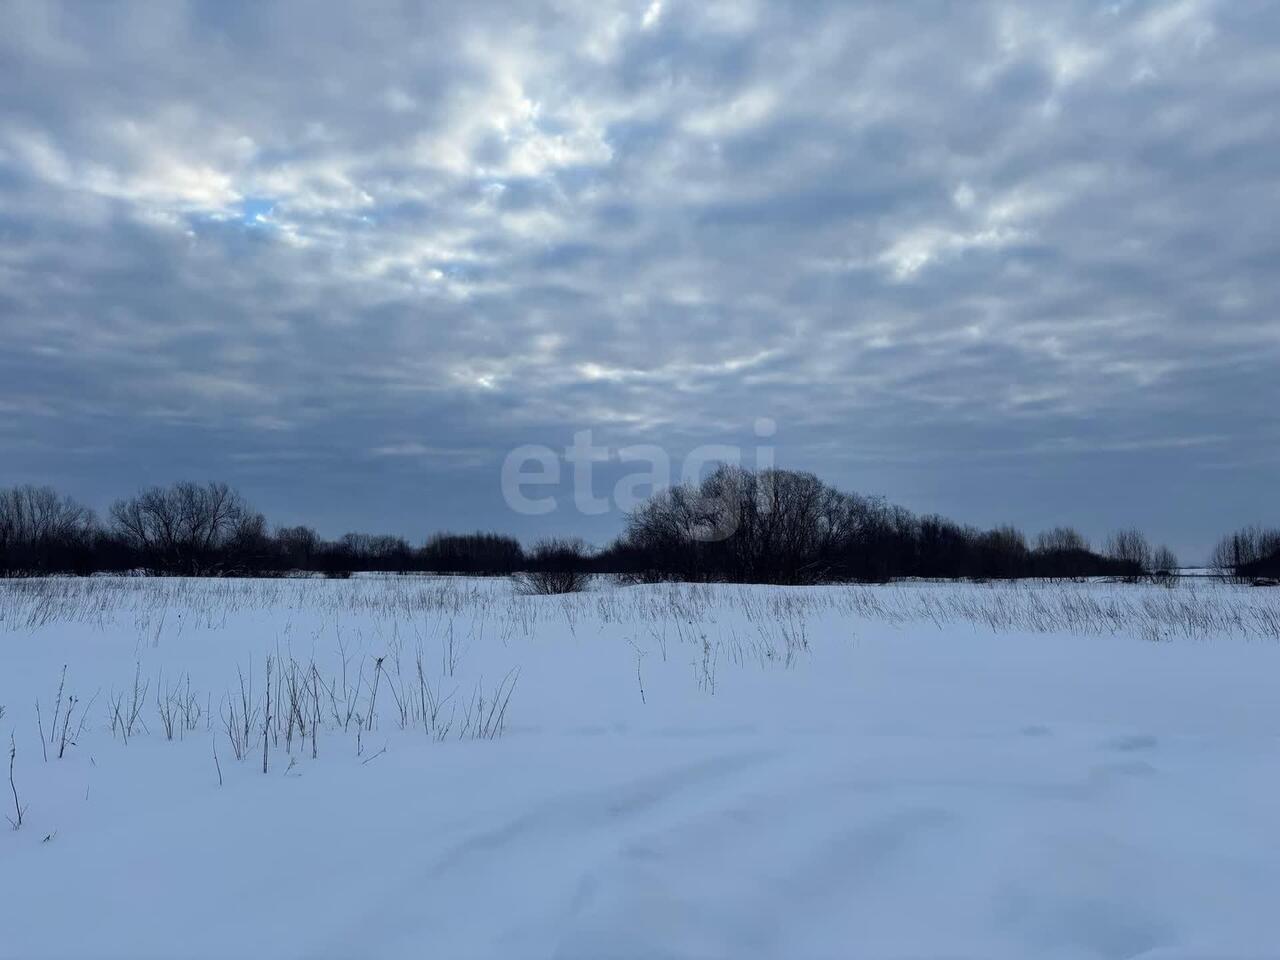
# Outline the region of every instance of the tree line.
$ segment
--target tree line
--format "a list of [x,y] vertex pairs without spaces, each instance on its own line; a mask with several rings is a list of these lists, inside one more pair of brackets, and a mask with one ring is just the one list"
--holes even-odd
[[[937,515],[917,515],[882,498],[840,491],[809,473],[720,466],[699,482],[658,491],[627,517],[623,533],[604,549],[590,550],[578,539],[547,539],[526,550],[515,538],[497,533],[437,534],[416,546],[400,536],[351,533],[329,541],[307,526],[272,527],[237,491],[224,483],[183,483],[151,488],[114,503],[105,518],[48,487],[23,486],[0,490],[0,576],[128,572],[196,576],[263,576],[303,571],[341,578],[357,571],[519,575],[555,589],[575,589],[591,574],[614,574],[638,581],[681,580],[797,584],[833,581],[885,581],[906,577],[987,579],[1116,577],[1130,580],[1171,577],[1179,562],[1168,547],[1153,546],[1139,530],[1118,530],[1098,549],[1070,527],[1055,527],[1030,540],[1016,527],[974,528]],[[1252,527],[1223,538],[1211,561],[1222,573],[1240,578],[1280,576],[1280,532]]]
[[355,571],[411,572],[434,571],[487,575],[510,574],[526,567],[525,552],[515,538],[490,533],[440,534],[415,547],[402,537],[350,533],[331,541],[305,525],[269,528],[265,517],[251,507],[239,492],[223,483],[183,483],[151,488],[113,504],[104,522],[86,507],[48,487],[22,486],[0,491],[0,576],[10,576],[139,571],[155,575],[218,576],[258,576],[297,571],[345,577]]
[[1118,530],[1098,553],[1078,531],[1063,526],[1041,533],[1032,544],[1021,531],[1009,525],[983,531],[936,515],[919,516],[886,500],[837,490],[811,474],[785,470],[754,470],[722,465],[700,483],[670,488],[654,495],[628,518],[626,531],[612,549],[616,564],[640,579],[716,580],[794,584],[834,581],[885,581],[906,577],[980,579],[1118,577],[1135,580],[1143,577],[1172,576],[1179,562],[1168,547],[1152,547],[1140,530]]

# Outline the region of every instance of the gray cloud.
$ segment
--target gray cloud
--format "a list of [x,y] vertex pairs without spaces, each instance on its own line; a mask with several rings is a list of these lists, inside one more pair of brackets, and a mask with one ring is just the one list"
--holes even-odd
[[[502,512],[496,471],[505,451],[523,442],[567,443],[574,428],[593,427],[603,442],[664,442],[677,454],[698,443],[749,439],[755,417],[775,417],[780,462],[976,523],[1076,521],[1094,535],[1130,518],[1197,555],[1221,528],[1274,513],[1280,337],[1276,235],[1280,15],[1262,2],[896,4],[693,2],[494,4],[64,4],[10,3],[0,50],[0,482],[49,479],[98,504],[135,485],[187,475],[228,477],[280,518],[423,532],[441,524],[534,528]],[[619,519],[547,518],[604,537]]]

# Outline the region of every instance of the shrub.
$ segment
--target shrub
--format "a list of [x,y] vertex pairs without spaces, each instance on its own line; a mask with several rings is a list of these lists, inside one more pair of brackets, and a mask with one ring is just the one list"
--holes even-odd
[[528,569],[517,573],[514,578],[518,589],[524,593],[534,595],[549,595],[575,593],[585,590],[592,580],[586,546],[579,539],[549,539],[540,541],[535,545],[528,558]]

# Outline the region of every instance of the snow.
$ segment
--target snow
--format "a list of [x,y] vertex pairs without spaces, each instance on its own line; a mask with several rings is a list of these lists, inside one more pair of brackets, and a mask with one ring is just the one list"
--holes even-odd
[[[604,586],[578,597],[521,597],[503,580],[376,578],[349,580],[203,581],[100,578],[0,583],[0,731],[15,734],[15,780],[26,812],[21,830],[0,830],[0,957],[814,957],[1112,958],[1273,957],[1280,938],[1280,848],[1279,592],[1207,582],[1173,588],[1116,584],[964,585],[922,583],[879,587]],[[340,683],[342,652],[367,683],[356,704],[364,718],[376,656],[384,659],[375,713],[359,734],[327,715],[315,742],[272,743],[264,776],[261,728],[245,760],[236,761],[221,718],[243,672],[261,699],[266,656]],[[401,730],[395,694],[416,693],[419,652],[429,684],[462,705],[515,680],[500,737],[459,739],[460,711],[444,740],[428,735],[417,718]],[[94,703],[75,743],[44,761],[35,702],[48,738],[62,666],[68,693]],[[188,684],[207,716],[165,739],[156,694]],[[126,745],[111,729],[109,704],[137,678],[150,685],[139,728]],[[0,809],[13,816],[6,782]]]

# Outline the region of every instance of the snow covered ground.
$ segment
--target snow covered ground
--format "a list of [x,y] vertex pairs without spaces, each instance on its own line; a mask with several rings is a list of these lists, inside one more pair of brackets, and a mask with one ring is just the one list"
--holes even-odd
[[[22,829],[0,831],[0,957],[297,957],[1260,958],[1280,955],[1280,591],[1198,582],[1173,588],[1093,584],[840,587],[606,586],[569,598],[516,596],[508,582],[450,579],[204,581],[107,579],[0,582],[0,732],[13,734]],[[267,657],[272,659],[272,696],[263,775]],[[0,809],[15,816],[6,781]]]

